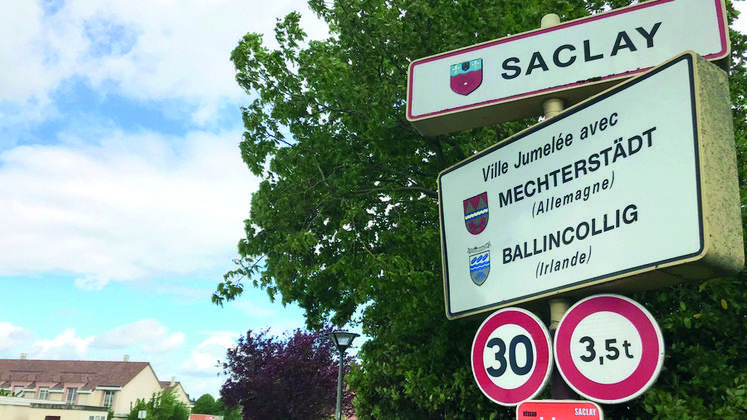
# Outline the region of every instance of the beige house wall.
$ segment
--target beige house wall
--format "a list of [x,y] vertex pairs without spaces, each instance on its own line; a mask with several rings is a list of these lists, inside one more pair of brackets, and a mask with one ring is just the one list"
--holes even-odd
[[88,397],[88,405],[99,406],[103,406],[103,395],[104,395],[103,391],[99,390],[94,390]]
[[8,405],[4,405],[0,402],[0,418],[7,420],[30,420],[30,407]]
[[89,392],[85,392],[78,390],[77,393],[77,404],[84,405],[99,405],[92,402],[90,396],[91,398],[91,393]]
[[[88,405],[97,406],[104,406],[104,401],[105,391],[101,389],[95,389],[88,397]],[[112,404],[112,409],[120,397],[121,388],[116,390],[112,390],[114,393],[114,398]]]
[[107,412],[87,407],[73,406],[72,410],[69,406],[61,405],[58,407],[46,407],[37,405],[49,405],[48,401],[36,400],[30,400],[26,398],[0,397],[0,419],[5,420],[45,420],[45,416],[60,416],[60,420],[89,420],[91,416],[102,416],[106,418]]
[[174,393],[178,401],[184,404],[188,407],[191,407],[191,402],[189,399],[189,397],[185,391],[181,384],[178,384],[174,387],[170,389],[174,392]]
[[112,408],[115,416],[122,416],[126,417],[129,413],[131,408],[139,397],[148,401],[152,395],[161,391],[161,386],[155,374],[151,368],[144,369],[119,391],[116,393]]
[[[84,410],[86,409],[78,410],[55,409],[47,408],[37,408],[31,407],[26,410],[28,417],[22,420],[45,420],[45,416],[60,416],[60,420],[89,420],[91,416],[102,416],[105,420],[108,413],[104,411]],[[17,410],[22,413],[24,410]],[[4,418],[1,413],[0,418]]]
[[65,394],[64,391],[52,390],[50,390],[48,394],[48,401],[53,402],[60,402],[64,401]]

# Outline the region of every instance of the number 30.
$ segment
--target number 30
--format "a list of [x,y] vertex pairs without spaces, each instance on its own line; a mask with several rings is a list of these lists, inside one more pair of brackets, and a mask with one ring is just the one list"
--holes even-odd
[[[508,351],[508,363],[506,360],[506,346],[504,341],[500,338],[493,338],[486,343],[488,348],[498,347],[494,354],[495,360],[499,363],[499,367],[496,369],[492,367],[487,367],[486,370],[489,375],[496,378],[502,376],[506,371],[509,366],[514,374],[520,376],[525,375],[530,372],[534,362],[534,358],[531,340],[526,335],[519,335],[510,340]],[[523,345],[525,353],[525,362],[523,366],[519,366],[516,355],[517,351],[517,347],[520,343]]]

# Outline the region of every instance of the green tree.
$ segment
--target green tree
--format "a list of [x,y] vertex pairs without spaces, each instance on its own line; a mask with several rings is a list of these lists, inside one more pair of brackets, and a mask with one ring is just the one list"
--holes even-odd
[[[441,0],[309,0],[310,7],[328,23],[332,36],[326,40],[307,42],[295,12],[278,21],[275,32],[278,49],[266,49],[261,35],[248,33],[231,54],[238,84],[248,93],[251,102],[241,110],[246,130],[239,150],[250,171],[264,179],[252,200],[250,217],[245,223],[246,237],[239,242],[237,268],[226,274],[212,298],[217,304],[238,297],[246,286],[264,287],[272,299],[298,303],[305,311],[309,327],[357,322],[371,339],[359,351],[360,366],[350,376],[359,418],[475,419],[514,418],[512,410],[499,408],[483,397],[473,381],[468,356],[478,321],[447,321],[444,314],[436,183],[437,173],[536,121],[526,120],[432,137],[421,137],[405,119],[407,67],[411,60],[536,28],[545,13],[557,13],[565,21],[610,7],[629,5],[628,0],[499,0],[488,2]],[[604,408],[609,418],[709,418],[703,413],[718,413],[721,418],[744,418],[747,365],[744,333],[747,305],[742,275],[696,285],[683,285],[636,295],[662,323],[668,348],[665,369],[655,387],[636,401]],[[747,188],[747,170],[745,164],[745,37],[732,31],[731,87],[737,139],[741,190]],[[735,16],[731,1],[727,1],[730,20]]]
[[204,414],[217,415],[219,414],[220,408],[217,403],[215,399],[212,395],[208,394],[202,394],[194,403],[191,412],[195,414]]
[[129,420],[138,420],[138,415],[141,410],[146,410],[146,420],[188,420],[190,415],[189,409],[184,403],[180,402],[172,391],[166,389],[166,391],[153,394],[149,400],[138,399],[133,406],[127,418]]
[[242,420],[242,415],[240,407],[236,406],[226,406],[222,398],[218,398],[216,401],[216,406],[218,407],[218,411],[217,415],[223,416],[223,420]]
[[191,413],[196,414],[205,414],[223,416],[223,420],[242,420],[241,411],[239,407],[226,407],[222,398],[215,399],[211,394],[204,394],[195,401],[192,408]]

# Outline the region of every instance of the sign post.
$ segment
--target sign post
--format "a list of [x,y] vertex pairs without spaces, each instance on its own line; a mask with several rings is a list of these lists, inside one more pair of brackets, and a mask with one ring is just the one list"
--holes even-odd
[[491,400],[501,405],[514,406],[537,395],[547,383],[552,369],[552,355],[549,333],[541,321],[529,311],[517,308],[506,308],[496,312],[486,319],[477,331],[472,347],[471,355],[473,375],[481,391]]
[[559,324],[554,339],[554,352],[557,367],[566,382],[579,394],[593,401],[612,404],[624,402],[635,398],[643,393],[654,383],[660,372],[664,361],[664,340],[658,325],[652,315],[643,307],[633,300],[618,295],[598,295],[581,300],[571,307]]
[[452,319],[543,298],[560,297],[574,291],[595,286],[622,289],[663,287],[685,279],[702,280],[737,271],[743,266],[742,235],[730,103],[726,77],[723,71],[692,53],[687,53],[489,148],[440,173],[439,186],[446,313]]
[[[450,320],[499,309],[482,323],[472,345],[472,370],[480,390],[495,403],[517,407],[517,418],[602,418],[602,412],[594,403],[571,401],[529,401],[545,386],[553,366],[547,329],[532,313],[507,306],[550,298],[558,372],[573,390],[599,403],[622,403],[638,396],[653,384],[663,365],[664,345],[657,323],[643,307],[622,296],[604,295],[582,300],[563,315],[570,297],[601,290],[660,288],[684,280],[704,280],[740,270],[745,265],[728,83],[725,73],[707,61],[722,62],[730,55],[725,0],[654,0],[557,25],[545,25],[537,30],[413,61],[408,72],[407,118],[422,135],[435,135],[538,115],[544,107],[546,120],[442,172],[438,179],[446,314]],[[556,116],[564,105],[576,105]]]

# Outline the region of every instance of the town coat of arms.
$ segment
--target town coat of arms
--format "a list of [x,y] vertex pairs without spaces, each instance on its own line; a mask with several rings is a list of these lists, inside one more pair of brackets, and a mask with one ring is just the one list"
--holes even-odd
[[475,235],[479,234],[486,228],[489,218],[488,199],[487,192],[482,193],[464,200],[463,199],[463,204],[465,225],[467,229],[471,234]]
[[484,245],[468,249],[470,277],[475,285],[480,286],[487,280],[490,270],[490,241]]
[[450,67],[450,84],[451,90],[460,95],[468,95],[477,89],[481,85],[483,76],[482,65],[482,59],[476,59],[452,65]]

